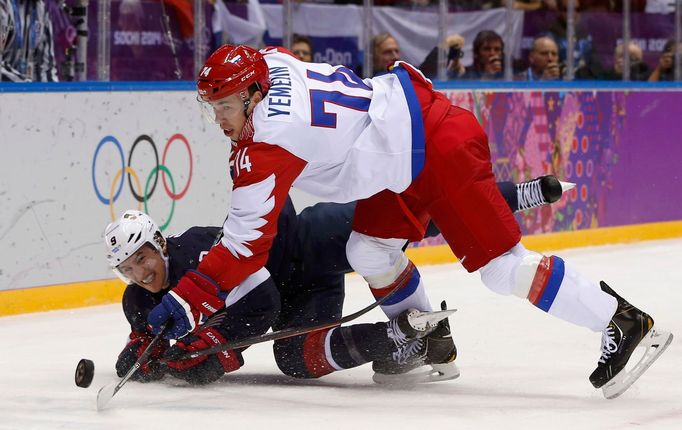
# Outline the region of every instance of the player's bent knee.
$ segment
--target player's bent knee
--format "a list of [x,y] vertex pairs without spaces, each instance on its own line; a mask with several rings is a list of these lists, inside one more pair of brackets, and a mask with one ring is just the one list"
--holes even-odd
[[479,270],[484,285],[491,290],[499,294],[506,295],[512,294],[515,289],[514,277],[520,261],[522,257],[516,254],[512,251],[510,251],[494,259],[489,262]]
[[382,287],[390,284],[407,265],[407,258],[402,250],[406,241],[403,239],[385,239],[372,237],[353,231],[346,245],[346,252],[348,260],[352,268],[358,273],[367,279],[370,284],[383,284]]
[[565,271],[564,261],[559,256],[546,256],[533,252],[522,258],[522,262],[517,271],[516,284],[514,294],[527,298],[532,304],[546,312],[550,309],[560,289],[564,279]]
[[547,312],[551,306],[563,282],[565,269],[563,260],[556,256],[546,256],[536,252],[526,250],[521,244],[517,244],[511,251],[499,257],[490,262],[480,270],[482,280],[488,288],[498,293],[506,295],[512,294],[522,298],[526,298],[534,305]]
[[313,375],[307,370],[303,357],[302,348],[303,350],[303,336],[294,337],[294,338],[279,340],[274,342],[273,349],[275,360],[278,367],[282,373],[290,377],[308,379],[318,377]]
[[521,258],[516,273],[514,287],[512,293],[517,296],[523,298],[527,298],[530,292],[533,281],[538,271],[538,267],[542,264],[543,259],[547,257],[543,255],[535,252],[530,252]]

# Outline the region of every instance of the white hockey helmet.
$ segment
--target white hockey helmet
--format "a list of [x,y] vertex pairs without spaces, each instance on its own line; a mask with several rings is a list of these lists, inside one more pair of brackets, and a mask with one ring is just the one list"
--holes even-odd
[[136,210],[128,210],[117,220],[109,224],[106,228],[104,234],[104,239],[107,251],[107,260],[110,266],[118,276],[126,282],[131,281],[117,270],[117,266],[127,259],[147,243],[151,245],[166,259],[164,252],[165,239],[157,225],[148,215]]

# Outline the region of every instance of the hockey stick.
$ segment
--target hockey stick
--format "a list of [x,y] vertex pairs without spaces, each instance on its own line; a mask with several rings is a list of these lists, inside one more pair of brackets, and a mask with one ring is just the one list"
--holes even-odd
[[171,360],[165,359],[158,360],[157,363],[166,363],[169,361],[179,361],[186,360],[230,350],[242,348],[266,342],[279,340],[297,336],[315,331],[336,327],[353,320],[367,313],[378,306],[382,304],[401,288],[409,273],[403,277],[389,293],[385,296],[365,307],[336,321],[305,327],[293,327],[246,338],[241,340],[229,342],[209,348],[184,354]]
[[137,371],[142,365],[146,364],[154,348],[161,339],[166,329],[167,325],[165,323],[160,333],[156,335],[144,351],[122,379],[120,381],[114,380],[100,389],[97,396],[97,410],[100,412],[113,397]]
[[[238,341],[230,342],[210,348],[185,354],[175,358],[171,361],[180,361],[220,352],[249,346],[273,340],[278,340],[296,336],[319,330],[335,327],[353,320],[365,314],[383,303],[393,295],[403,284],[404,277],[387,295],[365,307],[336,321],[302,328],[289,328],[246,338]],[[165,332],[167,326],[164,325],[161,332],[155,337],[131,368],[120,381],[114,380],[100,389],[97,396],[97,410],[101,411],[113,397],[141,366],[147,363],[153,349],[160,340]],[[172,360],[160,359],[156,363],[166,363]],[[206,324],[211,325],[211,318]]]

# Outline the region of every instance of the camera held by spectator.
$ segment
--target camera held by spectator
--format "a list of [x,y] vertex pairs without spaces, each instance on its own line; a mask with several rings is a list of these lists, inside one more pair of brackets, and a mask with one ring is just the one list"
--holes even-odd
[[[458,34],[452,34],[445,38],[443,46],[446,50],[447,57],[446,62],[446,80],[452,80],[461,78],[465,72],[465,68],[461,61],[463,56],[464,38]],[[438,78],[438,48],[434,47],[430,52],[422,63],[419,68],[428,78],[433,79]]]
[[[630,80],[635,81],[644,81],[648,79],[650,71],[647,65],[643,61],[643,52],[640,46],[633,42],[630,42],[628,50],[630,61]],[[616,47],[614,53],[614,65],[612,71],[605,73],[604,78],[608,80],[620,80],[623,78],[624,62],[624,53],[623,44],[619,43]]]
[[[650,75],[648,80],[653,82],[658,81],[674,81],[675,47],[676,44],[674,39],[670,39],[665,43],[662,54],[656,67]],[[682,56],[682,43],[678,47],[678,51]]]

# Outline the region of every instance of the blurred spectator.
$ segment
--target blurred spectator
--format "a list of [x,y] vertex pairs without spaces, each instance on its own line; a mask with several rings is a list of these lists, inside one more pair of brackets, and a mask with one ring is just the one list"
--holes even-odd
[[313,51],[314,53],[312,42],[309,37],[296,34],[294,34],[292,43],[291,48],[292,53],[300,60],[306,62],[313,62]]
[[46,6],[43,0],[0,0],[0,81],[12,81],[16,82],[31,81],[51,82],[58,81],[54,52],[54,46],[52,26]]
[[396,39],[389,33],[381,33],[373,37],[373,58],[374,64],[373,69],[373,75],[383,74],[387,72],[387,67],[391,65],[396,61],[400,60],[400,48]]
[[[640,46],[633,42],[630,42],[628,50],[630,58],[630,80],[635,81],[646,81],[649,76],[649,68],[643,61],[643,52]],[[603,76],[604,79],[611,80],[621,80],[623,76],[624,62],[624,51],[622,42],[617,44],[614,53],[614,66],[613,70],[606,72]]]
[[[449,0],[451,10],[460,11],[472,11],[487,10],[495,8],[505,8],[507,4],[506,0]],[[553,9],[556,5],[556,0],[513,0],[513,8],[518,10],[527,11],[533,11],[545,8]],[[431,4],[437,4],[439,0],[433,0]]]
[[541,36],[534,39],[532,47],[528,57],[528,61],[529,65],[528,69],[516,76],[518,79],[531,81],[544,80],[558,80],[562,78],[562,71],[559,62],[558,46],[551,37]]
[[[5,48],[9,35],[10,29],[13,25],[12,17],[13,19],[13,11],[10,2],[7,0],[0,0],[0,54],[4,53]],[[0,59],[2,58],[0,55]]]
[[503,63],[504,53],[504,43],[500,35],[493,31],[489,30],[484,30],[477,34],[473,43],[473,64],[467,67],[462,79],[477,79],[482,80],[499,79],[503,78],[503,73],[504,67]]
[[556,4],[554,0],[515,0],[513,4],[513,8],[518,10],[527,11],[534,11],[545,8],[555,8]]
[[[465,11],[486,10],[496,8],[506,7],[506,0],[450,0],[450,6],[459,11]],[[433,3],[437,4],[439,0],[434,0]]]
[[614,0],[581,0],[580,4],[576,4],[576,8],[580,7],[582,11],[599,12],[611,12],[614,10],[616,1]]
[[675,0],[646,0],[645,12],[649,13],[668,14],[675,13]]
[[[596,54],[593,49],[592,38],[588,31],[581,26],[580,21],[580,14],[578,11],[580,7],[580,0],[575,0],[575,5],[576,9],[574,15],[575,21],[574,46],[574,75],[575,79],[595,79],[599,76],[603,76],[603,68]],[[547,33],[542,35],[548,35],[552,37],[557,44],[559,48],[560,63],[567,64],[567,50],[568,46],[567,33],[567,10],[568,0],[557,0],[557,19],[550,27]]]
[[[623,13],[623,0],[582,0],[583,8],[580,10],[594,12],[612,12]],[[630,4],[630,9],[631,13],[635,13],[644,12],[648,0],[627,0]]]
[[[648,80],[652,82],[663,81],[674,81],[675,40],[670,38],[666,43],[658,63],[656,67],[650,75]],[[682,56],[682,43],[678,46],[678,50]]]
[[[444,45],[447,54],[446,65],[446,80],[455,80],[461,78],[465,72],[465,68],[461,61],[463,54],[463,49],[465,41],[461,35],[457,34],[452,34],[445,38]],[[438,48],[434,47],[420,66],[419,68],[429,79],[436,79],[438,76]]]

